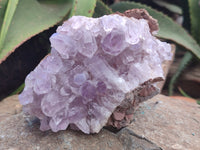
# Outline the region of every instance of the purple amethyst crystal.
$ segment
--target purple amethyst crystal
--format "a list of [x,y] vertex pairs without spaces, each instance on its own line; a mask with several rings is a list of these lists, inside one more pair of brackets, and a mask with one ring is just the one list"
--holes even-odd
[[41,122],[40,130],[44,131],[50,129],[55,132],[60,130],[64,130],[69,126],[73,129],[78,129],[86,133],[98,133],[103,126],[107,125],[111,125],[115,127],[120,127],[124,125],[123,122],[129,119],[129,115],[133,113],[133,106],[141,101],[143,97],[150,95],[156,91],[156,82],[163,79],[162,61],[170,60],[172,55],[170,45],[155,38],[152,34],[147,20],[143,19],[136,19],[132,17],[128,17],[115,14],[105,16],[98,18],[89,18],[81,16],[74,16],[57,29],[57,33],[53,34],[50,39],[52,48],[51,53],[41,61],[39,65],[26,77],[24,90],[19,96],[21,104],[24,105],[24,111],[39,118]]

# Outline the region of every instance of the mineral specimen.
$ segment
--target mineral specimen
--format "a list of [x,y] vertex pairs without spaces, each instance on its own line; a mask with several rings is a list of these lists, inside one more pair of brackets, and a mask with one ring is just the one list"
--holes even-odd
[[43,59],[37,67],[26,77],[24,90],[19,96],[21,104],[24,105],[24,111],[40,119],[41,123],[40,129],[43,131],[50,129],[55,132],[60,130],[64,130],[69,126],[73,129],[78,129],[86,133],[98,133],[103,126],[107,125],[111,125],[118,128],[124,126],[132,114],[135,106],[144,99],[148,98],[157,93],[156,82],[163,80],[162,62],[171,59],[171,48],[169,44],[160,41],[153,36],[147,20],[143,19],[138,19],[117,14],[103,16],[99,18],[89,18],[81,16],[75,16],[71,18],[62,25],[58,27],[57,32],[51,36],[50,40],[52,48],[51,53]]

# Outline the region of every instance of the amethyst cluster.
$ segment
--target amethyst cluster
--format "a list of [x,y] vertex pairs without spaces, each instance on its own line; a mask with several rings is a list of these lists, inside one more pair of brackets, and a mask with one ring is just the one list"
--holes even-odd
[[21,104],[24,105],[24,111],[39,118],[41,122],[40,130],[44,131],[50,129],[55,132],[60,130],[64,130],[69,126],[73,129],[78,129],[86,133],[98,133],[102,127],[106,125],[111,117],[113,112],[117,115],[116,109],[123,104],[127,96],[134,100],[134,95],[130,96],[133,91],[138,91],[137,89],[148,82],[151,86],[156,87],[155,82],[149,82],[154,79],[163,78],[162,62],[171,59],[171,49],[170,45],[155,38],[150,31],[148,21],[144,19],[136,19],[132,17],[128,17],[115,14],[113,15],[108,15],[98,18],[89,18],[81,16],[75,16],[71,18],[62,25],[57,28],[57,33],[53,34],[50,39],[52,48],[51,53],[43,59],[37,67],[26,77],[24,90],[19,96]]

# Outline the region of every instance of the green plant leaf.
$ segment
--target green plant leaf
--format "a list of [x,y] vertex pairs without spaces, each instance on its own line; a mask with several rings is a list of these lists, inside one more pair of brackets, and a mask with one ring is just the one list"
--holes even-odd
[[179,92],[185,97],[192,98],[192,97],[187,94],[181,87],[178,87]]
[[197,104],[199,104],[200,106],[200,100],[197,100]]
[[96,6],[95,9],[93,16],[95,18],[100,17],[104,15],[108,15],[112,13],[112,10],[100,0],[97,0]]
[[73,3],[72,9],[70,15],[70,17],[79,15],[83,16],[92,17],[92,15],[93,15],[96,4],[96,0],[74,0]]
[[178,14],[182,14],[182,10],[181,7],[178,6],[174,4],[169,3],[165,1],[159,0],[154,0],[152,1],[162,7],[164,7],[170,11]]
[[0,54],[0,63],[5,60],[7,56],[11,53],[20,45],[24,42],[29,39],[33,36],[53,26],[59,22],[69,13],[71,6],[71,0],[51,0],[51,3],[39,2],[41,1],[33,0],[20,0],[17,8],[14,15],[4,43],[4,45]]
[[191,25],[191,31],[193,36],[197,41],[200,45],[200,6],[198,5],[199,1],[200,0],[188,0],[189,8],[190,15]]
[[2,24],[5,13],[6,8],[8,1],[9,0],[0,0],[0,30],[2,25]]
[[193,56],[190,52],[186,52],[180,63],[178,68],[174,75],[172,77],[169,84],[169,95],[173,95],[174,85],[176,82],[178,78],[181,74],[183,70],[184,70],[186,66],[191,60]]
[[191,51],[193,53],[200,59],[200,48],[196,41],[180,26],[176,23],[170,18],[162,13],[157,11],[158,10],[152,9],[152,8],[142,4],[134,2],[121,2],[111,5],[112,10],[115,11],[123,12],[126,10],[136,8],[143,8],[147,10],[151,16],[158,20],[159,25],[160,29],[157,35],[155,36],[166,39],[171,40],[183,46],[187,49]]
[[5,14],[1,28],[0,33],[0,53],[3,46],[5,39],[6,36],[11,22],[15,11],[17,7],[18,1],[20,0],[9,0],[7,6]]
[[15,91],[10,94],[10,96],[13,95],[18,94],[22,92],[25,86],[25,84],[24,82],[21,86],[20,84],[20,88],[19,86]]

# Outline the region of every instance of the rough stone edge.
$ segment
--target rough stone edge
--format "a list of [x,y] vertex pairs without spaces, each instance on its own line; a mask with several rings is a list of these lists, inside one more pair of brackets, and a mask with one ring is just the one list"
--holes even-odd
[[135,149],[148,150],[146,149],[151,150],[164,150],[160,147],[159,147],[154,143],[143,137],[138,135],[129,129],[125,128],[123,129],[117,133],[117,136],[119,140],[124,146],[125,150],[129,150],[130,148],[134,150]]
[[136,110],[140,103],[141,103],[151,98],[156,95],[160,92],[158,88],[154,85],[153,84],[157,82],[163,81],[164,79],[160,77],[157,78],[149,80],[140,85],[139,86],[139,87],[135,89],[131,92],[126,94],[125,98],[121,104],[116,108],[108,120],[107,124],[105,125],[109,128],[107,129],[115,130],[115,129],[119,130],[121,128],[126,126],[132,122],[134,111]]
[[[176,45],[172,44],[171,45],[172,59],[172,60],[165,61],[162,63],[162,67],[164,72],[164,75],[165,79],[166,79],[169,72],[170,67],[174,60],[175,56],[176,49]],[[163,81],[162,81],[158,83],[157,82],[157,86],[160,90],[161,92],[162,90],[166,80],[165,80]]]
[[158,21],[151,16],[149,14],[145,9],[130,9],[132,10],[128,10],[123,13],[117,12],[115,13],[122,16],[131,17],[133,17],[137,19],[143,19],[147,20],[150,28],[150,32],[153,33],[155,31],[156,33],[159,29]]

